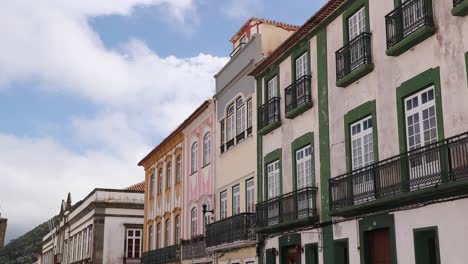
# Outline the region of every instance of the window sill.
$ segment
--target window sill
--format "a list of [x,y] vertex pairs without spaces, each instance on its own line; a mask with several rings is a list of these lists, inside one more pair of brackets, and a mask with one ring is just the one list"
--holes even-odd
[[408,36],[393,46],[387,49],[386,51],[386,55],[391,56],[398,56],[431,36],[436,33],[436,27],[432,26],[425,25]]
[[285,117],[289,119],[293,119],[298,116],[305,112],[309,109],[312,108],[312,102],[305,102],[300,105],[297,106],[297,107],[290,111],[285,114]]
[[204,169],[204,168],[209,166],[211,163],[206,163],[208,164],[203,165],[202,169]]
[[374,67],[375,66],[372,63],[368,64],[364,64],[358,67],[341,79],[336,81],[336,86],[339,87],[344,88],[350,85],[355,82],[369,73],[373,71]]
[[468,0],[465,0],[465,1],[458,5],[452,9],[452,15],[455,16],[460,16],[460,17],[468,15]]
[[277,121],[275,121],[264,127],[262,129],[258,130],[258,134],[263,135],[265,135],[269,133],[277,128],[281,126],[281,121],[279,120]]

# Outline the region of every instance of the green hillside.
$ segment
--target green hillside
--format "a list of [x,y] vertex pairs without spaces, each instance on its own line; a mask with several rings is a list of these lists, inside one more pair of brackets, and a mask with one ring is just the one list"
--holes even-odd
[[42,238],[47,234],[49,229],[47,223],[47,221],[22,236],[14,240],[10,241],[4,248],[0,250],[0,264],[30,264],[36,261],[35,255],[41,252],[42,248]]

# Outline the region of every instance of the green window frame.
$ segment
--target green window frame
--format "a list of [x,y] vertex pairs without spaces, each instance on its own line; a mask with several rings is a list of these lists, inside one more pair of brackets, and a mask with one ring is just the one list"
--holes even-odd
[[[437,226],[432,226],[434,227],[429,227],[413,229],[414,245],[415,260],[415,264],[440,264],[440,256],[438,234],[438,230]],[[432,248],[429,247],[432,246]]]
[[343,14],[343,45],[345,45],[349,43],[349,27],[348,22],[349,18],[353,15],[363,7],[365,7],[365,16],[366,32],[370,32],[369,6],[368,0],[357,0],[347,8],[347,9]]
[[453,7],[451,12],[453,16],[458,16],[462,17],[468,15],[468,0],[466,0],[461,3],[454,7]]
[[268,102],[268,82],[274,78],[276,77],[277,79],[277,94],[279,98],[280,96],[280,82],[279,67],[276,67],[272,69],[265,75],[264,80],[263,88],[264,94],[264,101],[260,104],[258,105],[262,105],[267,102]]
[[282,166],[282,150],[283,149],[279,148],[265,155],[263,165],[264,163],[264,169],[263,167],[264,173],[264,199],[262,200],[267,201],[268,199],[268,173],[267,168],[269,164],[273,162],[278,160],[279,162],[279,195],[283,195],[283,190],[282,185],[283,187]]
[[314,134],[313,132],[309,132],[295,139],[291,144],[292,160],[291,158],[292,163],[292,167],[293,191],[297,191],[297,172],[296,155],[296,151],[297,151],[309,145],[311,146],[311,152],[312,174],[312,182],[314,187],[315,185],[315,162],[314,139]]
[[367,117],[372,116],[372,122],[373,144],[374,162],[379,162],[378,147],[378,138],[377,119],[376,102],[374,99],[373,101],[369,101],[347,112],[344,117],[345,141],[346,163],[346,167],[348,172],[352,171],[351,137],[350,128],[351,124],[352,124]]
[[303,55],[306,54],[307,58],[307,74],[310,75],[311,73],[311,68],[310,47],[310,43],[309,41],[306,41],[302,42],[296,46],[294,48],[292,52],[291,59],[291,81],[292,83],[296,81],[296,60]]
[[334,263],[337,264],[349,264],[349,242],[348,238],[346,238],[342,239],[334,240],[334,247],[333,245],[334,251]]
[[395,227],[394,214],[383,214],[364,218],[359,221],[359,240],[361,245],[360,254],[360,264],[368,264],[367,258],[369,257],[369,250],[366,238],[365,232],[371,231],[379,229],[388,229],[390,236],[390,243],[392,260],[392,264],[397,264],[397,255],[396,242]]
[[436,68],[432,68],[404,82],[397,88],[396,93],[398,128],[399,143],[400,153],[403,153],[407,151],[406,133],[406,126],[404,104],[404,99],[432,85],[434,86],[435,96],[437,132],[439,141],[444,139],[444,131],[443,112],[441,94],[440,69],[439,67]]

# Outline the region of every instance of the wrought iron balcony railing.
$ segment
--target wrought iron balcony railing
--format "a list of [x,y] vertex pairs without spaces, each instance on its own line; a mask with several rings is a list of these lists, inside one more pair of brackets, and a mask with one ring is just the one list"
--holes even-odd
[[363,32],[343,47],[336,52],[336,79],[339,80],[343,79],[346,76],[362,65],[367,65],[372,64],[371,41],[371,33]]
[[233,138],[229,140],[226,144],[226,150],[227,150],[234,146],[235,142],[235,139]]
[[256,205],[257,219],[257,228],[268,228],[280,225],[303,220],[302,222],[318,221],[318,214],[316,204],[316,199],[317,187],[307,187],[299,190],[282,195]]
[[256,240],[255,227],[255,213],[242,213],[210,224],[206,225],[206,247],[213,247],[238,241]]
[[234,48],[230,55],[230,57],[232,57],[243,48],[246,44],[245,42],[241,42],[239,45]]
[[167,247],[149,251],[144,253],[142,259],[142,263],[145,264],[165,264],[175,262],[180,262],[181,258],[180,245],[172,245],[174,246],[169,246]]
[[389,201],[390,197],[425,189],[430,190],[429,188],[434,187],[432,192],[437,192],[445,185],[450,182],[454,182],[464,180],[468,180],[468,132],[460,135],[413,150],[407,152],[397,156],[389,158],[329,180],[330,196],[330,206],[332,211],[343,208],[355,205],[360,205],[386,198],[388,198],[384,201]]
[[225,144],[223,143],[221,143],[220,150],[221,153],[224,153],[225,149]]
[[251,135],[252,133],[252,126],[251,126],[247,128],[247,136]]
[[207,256],[206,246],[206,242],[204,237],[203,236],[199,236],[188,240],[183,240],[181,244],[182,250],[182,260],[194,259],[198,258],[202,258]]
[[280,97],[273,97],[267,102],[258,108],[258,129],[260,130],[265,127],[275,122],[280,121]]
[[139,258],[124,258],[124,264],[141,264],[142,262],[143,261]]
[[311,102],[311,75],[305,75],[297,80],[285,89],[285,109],[286,113],[287,113],[293,110],[297,107],[309,102]]
[[245,131],[243,131],[239,133],[236,137],[236,142],[238,143],[244,139],[245,139]]
[[464,0],[453,0],[453,6],[455,7],[462,3]]
[[432,0],[410,0],[403,3],[398,7],[387,15],[385,17],[386,23],[387,49],[392,47],[410,35],[423,26],[434,26],[432,6]]

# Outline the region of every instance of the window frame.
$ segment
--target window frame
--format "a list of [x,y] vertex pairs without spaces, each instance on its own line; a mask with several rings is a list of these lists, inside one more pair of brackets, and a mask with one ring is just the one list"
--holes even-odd
[[191,210],[190,211],[190,237],[196,237],[198,234],[198,213],[196,205],[194,208],[193,206]]
[[[228,213],[227,201],[228,203],[227,194],[227,190],[225,190],[220,192],[220,220],[227,218]],[[224,199],[223,196],[223,195],[225,195]]]
[[234,186],[233,185],[231,194],[232,196],[232,216],[239,214],[240,214],[241,210],[240,199],[240,184],[238,184]]
[[176,215],[175,218],[175,242],[176,244],[180,244],[181,240],[181,219],[180,215]]
[[204,137],[203,140],[203,166],[206,166],[210,164],[211,162],[211,133],[209,132],[207,132]]
[[247,129],[252,128],[253,124],[253,119],[252,112],[253,106],[252,102],[253,102],[252,98],[248,98],[247,101]]
[[158,194],[161,194],[163,191],[163,172],[164,174],[163,168],[160,168],[158,171]]
[[155,173],[152,173],[150,177],[150,197],[151,199],[155,197],[156,195],[156,178],[155,180],[156,176]]
[[196,141],[192,143],[191,148],[191,169],[191,174],[193,174],[197,172],[198,170],[198,142]]
[[[314,186],[314,179],[313,174],[314,176],[313,169],[314,171],[313,154],[313,145],[309,144],[307,145],[295,150],[295,158],[294,162],[296,163],[296,189],[299,190],[303,188],[312,187]],[[304,184],[303,186],[299,186],[299,166],[300,164],[304,164]],[[308,160],[310,163],[310,175],[306,175],[306,166]],[[299,160],[298,159],[298,154],[302,152],[304,152],[304,157]],[[306,154],[308,148],[309,150],[309,154],[307,157]],[[310,183],[306,182],[309,177]]]
[[165,222],[165,247],[166,247],[170,246],[171,240],[171,220],[169,217]]
[[[142,243],[143,237],[142,233],[143,233],[141,228],[126,228],[125,245],[125,258],[141,258],[142,254]],[[132,252],[132,256],[129,256],[128,251],[129,241],[132,240],[132,245],[133,250]],[[139,240],[138,255],[137,257],[136,255],[136,240]],[[133,235],[131,236],[129,235],[129,231],[133,231]],[[140,234],[139,236],[135,236],[137,231],[141,233]]]
[[162,224],[160,221],[158,224],[157,222],[156,229],[156,249],[162,248]]
[[238,97],[236,100],[236,136],[239,135],[245,131],[245,103],[242,97]]
[[[281,195],[280,188],[280,160],[278,159],[273,161],[266,164],[267,168],[267,176],[268,188],[267,190],[268,194],[267,199],[269,200],[277,197]],[[272,191],[270,191],[270,186],[274,187]],[[273,185],[273,181],[270,180],[274,178],[274,183]],[[270,167],[272,167],[272,169],[270,172]],[[274,190],[275,194],[272,194]]]
[[180,183],[181,182],[182,168],[182,161],[180,153],[176,158],[176,183]]
[[[367,166],[376,162],[374,159],[374,148],[373,144],[376,144],[373,140],[374,136],[373,119],[371,114],[350,124],[349,126],[350,132],[351,154],[351,167],[353,171]],[[371,135],[372,142],[366,142],[371,144],[372,148],[366,153],[365,151],[365,138]],[[355,151],[356,150],[361,149],[360,156],[356,157]],[[355,164],[355,159],[361,158],[361,164]],[[359,142],[360,146],[355,146],[359,149],[355,149],[354,142]],[[369,160],[366,163],[365,156],[367,154],[369,156]]]
[[[246,205],[246,212],[249,213],[254,213],[256,212],[255,203],[255,180],[253,177],[248,179],[245,182],[245,190],[246,199],[245,197]],[[251,200],[252,200],[249,204],[249,194],[251,191]],[[251,181],[253,185],[249,186],[249,184]]]
[[166,189],[170,189],[172,186],[172,163],[173,162],[169,161],[166,166],[167,167],[166,170]]
[[[227,110],[226,121],[227,119],[226,126],[226,142],[228,142],[235,138],[235,134],[234,136],[235,128],[235,123],[234,119],[235,113],[235,108],[234,103],[232,103],[228,106]],[[232,108],[232,112],[231,110]]]

